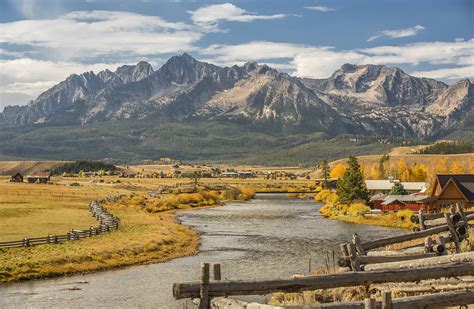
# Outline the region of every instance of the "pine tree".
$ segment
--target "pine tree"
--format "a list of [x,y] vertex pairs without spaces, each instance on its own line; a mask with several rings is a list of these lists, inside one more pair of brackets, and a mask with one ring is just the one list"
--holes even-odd
[[381,158],[379,162],[379,172],[380,174],[382,179],[385,179],[386,177],[385,162],[389,160],[389,156],[386,154],[384,154]]
[[326,189],[327,189],[328,185],[328,179],[330,175],[330,171],[329,166],[327,160],[323,160],[320,165],[321,170],[321,174],[320,177],[324,180],[323,184],[323,188]]
[[405,189],[402,183],[400,182],[396,182],[392,187],[390,192],[388,193],[391,195],[407,195],[409,194]]
[[357,200],[368,201],[368,191],[364,181],[360,166],[356,157],[350,155],[347,163],[348,167],[343,176],[339,180],[337,184],[337,194],[341,203],[349,204]]

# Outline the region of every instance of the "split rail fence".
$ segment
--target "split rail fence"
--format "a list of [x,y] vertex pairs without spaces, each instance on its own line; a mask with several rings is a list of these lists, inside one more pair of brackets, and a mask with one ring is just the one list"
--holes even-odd
[[105,202],[114,202],[127,196],[123,195],[119,195],[117,196],[112,196],[101,199],[94,200],[89,203],[89,210],[92,216],[99,222],[98,226],[83,230],[71,229],[67,234],[59,235],[50,235],[43,237],[37,237],[31,238],[26,236],[21,240],[14,241],[0,242],[0,248],[29,247],[29,246],[47,244],[56,244],[68,241],[81,240],[79,239],[90,237],[114,230],[118,229],[120,222],[119,218],[113,215],[104,207],[100,205]]
[[[377,285],[380,289],[382,298],[367,298],[363,301],[344,303],[339,302],[287,307],[291,308],[363,308],[367,309],[384,308],[424,308],[428,305],[433,306],[452,306],[474,304],[474,285],[463,284],[463,276],[474,276],[474,252],[461,253],[461,241],[468,237],[469,221],[474,219],[474,213],[466,213],[461,205],[452,206],[449,214],[443,214],[422,218],[419,231],[365,242],[355,233],[352,238],[352,243],[340,244],[342,255],[338,258],[339,271],[333,274],[315,275],[293,278],[269,280],[243,280],[237,281],[221,280],[221,264],[213,264],[213,280],[210,279],[210,264],[201,263],[201,282],[174,283],[173,288],[173,295],[176,300],[193,299],[193,305],[203,309],[213,308],[218,309],[227,308],[254,309],[285,308],[280,306],[275,306],[244,302],[223,297],[242,295],[265,295],[277,292],[299,292],[342,287],[363,286],[369,291],[369,285]],[[392,292],[390,286],[394,284],[414,282],[418,283],[423,280],[449,280],[445,278],[461,278],[459,287],[452,291],[392,299]],[[444,218],[444,225],[438,222],[431,227],[431,221]],[[442,281],[428,281],[423,284],[438,284]],[[387,250],[390,245],[404,248]],[[452,247],[454,254],[448,254],[448,246]]]

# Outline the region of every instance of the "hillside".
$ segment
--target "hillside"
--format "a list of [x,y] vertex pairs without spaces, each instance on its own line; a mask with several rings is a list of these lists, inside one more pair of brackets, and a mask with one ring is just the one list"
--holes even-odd
[[13,174],[18,172],[26,175],[35,172],[50,170],[65,162],[55,161],[0,161],[0,175],[7,176],[13,175]]

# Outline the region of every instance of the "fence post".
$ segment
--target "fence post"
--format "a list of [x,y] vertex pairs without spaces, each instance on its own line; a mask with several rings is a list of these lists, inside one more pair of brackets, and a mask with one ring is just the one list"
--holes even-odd
[[420,208],[418,213],[419,223],[420,230],[425,230],[426,228],[425,221],[424,223],[423,209]]
[[54,243],[57,244],[58,243],[58,239],[57,235],[54,235],[53,238]]
[[364,304],[364,308],[367,309],[376,309],[376,299],[374,298],[365,298]]
[[426,237],[424,243],[424,249],[425,253],[428,253],[432,251],[433,242],[431,237]]
[[[446,246],[445,239],[442,235],[438,235],[436,238],[437,247],[435,252],[437,252],[441,255],[445,255],[446,253]],[[440,250],[440,247],[442,247],[442,250]]]
[[312,259],[310,256],[308,259],[308,274],[310,274],[312,270]]
[[391,291],[382,291],[382,309],[391,309],[393,308],[392,303]]
[[51,243],[51,236],[52,235],[48,234],[47,239],[47,244]]
[[444,212],[444,216],[448,226],[449,230],[451,234],[452,239],[455,245],[456,253],[460,253],[460,242],[458,236],[451,218],[449,214],[445,213]]
[[201,265],[201,273],[200,294],[200,300],[199,309],[209,309],[209,263],[206,263],[202,262]]
[[361,240],[358,234],[356,233],[354,233],[352,241],[356,248],[359,255],[364,255],[366,254],[364,249],[362,245],[361,244]]
[[347,251],[350,253],[349,258],[350,256],[350,261],[352,270],[355,271],[360,271],[360,264],[357,255],[356,251],[355,246],[354,244],[346,244]]
[[215,281],[220,281],[221,279],[221,266],[218,262],[218,264],[213,264],[213,277]]
[[30,246],[30,242],[28,237],[26,235],[23,240],[23,245],[24,247],[28,247]]

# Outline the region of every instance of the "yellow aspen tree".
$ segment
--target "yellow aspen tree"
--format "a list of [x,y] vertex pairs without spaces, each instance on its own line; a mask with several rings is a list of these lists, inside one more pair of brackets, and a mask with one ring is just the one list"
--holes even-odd
[[439,160],[436,160],[435,167],[435,174],[445,174],[449,173],[449,165],[447,160],[445,157]]
[[346,169],[346,167],[344,164],[340,163],[337,163],[333,168],[330,173],[331,178],[341,178],[344,173]]
[[411,172],[412,170],[412,181],[416,181],[420,182],[422,181],[426,181],[426,180],[428,176],[428,167],[423,164],[416,164],[412,167]]
[[452,162],[451,167],[451,173],[456,174],[462,174],[464,173],[464,169],[462,163],[460,161],[456,160]]
[[370,179],[374,179],[374,180],[383,178],[382,177],[381,172],[378,164],[373,164],[370,169],[370,171],[368,177]]

